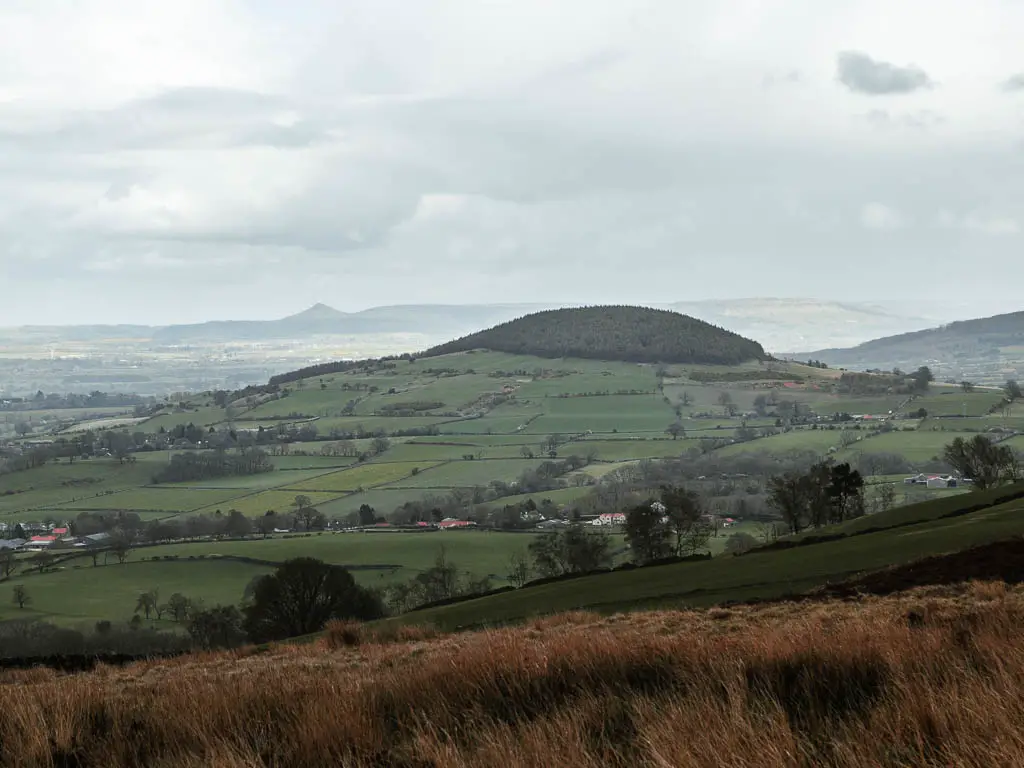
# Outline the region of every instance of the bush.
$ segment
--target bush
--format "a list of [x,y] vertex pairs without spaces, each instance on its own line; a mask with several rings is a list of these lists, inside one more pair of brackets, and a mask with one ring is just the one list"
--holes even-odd
[[375,619],[384,615],[383,604],[377,594],[357,585],[347,569],[311,558],[295,558],[284,563],[272,574],[263,577],[254,583],[252,602],[245,610],[245,628],[252,641],[259,642],[282,639],[304,635],[319,631],[332,619]]

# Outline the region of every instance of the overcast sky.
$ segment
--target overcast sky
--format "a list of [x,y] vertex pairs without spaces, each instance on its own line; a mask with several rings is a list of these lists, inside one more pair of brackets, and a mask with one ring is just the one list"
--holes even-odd
[[648,302],[752,296],[805,296],[840,299],[933,298],[973,302],[981,315],[1016,307],[1024,277],[1024,4],[1018,0],[723,0],[508,0],[300,0],[178,0],[174,2],[2,0],[0,21],[0,325],[49,322],[172,322],[281,316],[321,300],[345,311],[393,303],[537,301]]

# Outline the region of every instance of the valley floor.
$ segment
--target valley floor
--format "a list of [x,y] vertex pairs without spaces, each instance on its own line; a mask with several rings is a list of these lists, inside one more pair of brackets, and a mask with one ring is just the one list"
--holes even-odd
[[430,628],[399,628],[391,638],[375,637],[368,627],[336,626],[315,643],[192,656],[68,676],[42,669],[4,673],[0,687],[2,765],[325,766],[471,766],[588,768],[592,766],[1007,766],[1024,764],[1024,700],[1019,694],[1024,672],[1024,649],[1017,640],[1024,617],[1024,589],[996,581],[921,588],[894,596],[606,616],[577,612],[534,621],[520,627],[433,637]]

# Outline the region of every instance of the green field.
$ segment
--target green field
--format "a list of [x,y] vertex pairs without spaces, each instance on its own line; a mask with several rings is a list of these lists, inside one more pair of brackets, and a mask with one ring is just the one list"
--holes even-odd
[[[209,396],[193,396],[190,409],[172,409],[129,429],[151,434],[191,422],[204,428],[257,427],[277,428],[294,413],[313,418],[320,441],[270,445],[275,472],[154,486],[151,479],[176,453],[165,449],[136,452],[124,464],[112,458],[51,462],[37,469],[0,475],[0,522],[72,520],[82,511],[130,511],[148,519],[235,509],[249,516],[292,512],[295,496],[306,495],[327,518],[347,518],[365,503],[384,517],[406,502],[433,500],[449,514],[463,515],[546,499],[564,508],[595,491],[576,482],[606,482],[610,472],[656,458],[686,456],[698,448],[721,460],[758,453],[776,457],[800,451],[854,461],[868,453],[897,453],[916,466],[929,464],[955,436],[969,437],[992,426],[1024,427],[1024,413],[1017,405],[1012,416],[984,415],[999,396],[990,390],[970,393],[938,385],[903,408],[904,395],[856,397],[831,391],[837,372],[781,363],[735,366],[670,366],[661,391],[655,365],[473,353],[396,363],[392,371],[339,373],[287,385],[288,396],[257,406],[236,401],[229,410],[212,406]],[[248,580],[267,567],[225,558],[246,557],[275,562],[301,553],[345,564],[381,568],[357,572],[359,580],[377,585],[408,578],[431,563],[441,542],[462,568],[502,580],[509,554],[529,542],[529,535],[461,531],[423,534],[335,533],[237,542],[178,544],[136,549],[128,566],[93,568],[82,558],[56,573],[23,576],[35,599],[33,610],[66,621],[130,617],[134,593],[150,587],[184,592],[211,602],[236,601]],[[855,571],[1022,530],[1013,508],[911,527],[810,548],[598,577],[499,596],[494,603],[457,605],[436,614],[443,625],[474,623],[581,605],[615,608],[644,602],[687,601],[696,603],[782,593]],[[799,402],[824,415],[839,411],[866,415],[927,409],[927,419],[897,419],[895,432],[876,434],[868,423],[845,434],[855,442],[842,449],[843,431],[804,427],[743,443],[731,443],[738,428],[774,426],[777,414],[742,420],[758,395],[771,391],[777,399]],[[546,441],[558,434],[557,460],[573,455],[594,459],[578,475],[566,474],[555,490],[500,498],[476,505],[459,498],[449,507],[443,499],[455,490],[514,480],[548,459]],[[391,437],[389,449],[374,457],[370,438],[354,440],[348,447],[363,458],[324,456],[321,451],[355,430],[385,430]],[[736,379],[737,374],[766,372],[771,367],[804,380],[794,388]],[[939,504],[961,503],[953,493],[898,487],[898,502],[943,494]],[[409,416],[378,415],[390,406],[429,403],[432,410]],[[758,531],[747,519],[709,544],[717,555],[730,533]],[[664,431],[678,417],[686,435],[674,441]],[[718,399],[726,391],[740,413],[730,418]],[[440,434],[409,436],[408,431],[430,426]],[[138,560],[168,554],[184,558],[175,562]],[[16,615],[12,606],[0,600],[0,618]],[[878,525],[876,517],[850,524],[850,528]],[[1005,443],[1024,452],[1024,435]],[[709,375],[722,380],[695,381],[693,375]],[[342,415],[351,401],[353,415]]]
[[485,460],[460,460],[449,462],[391,484],[393,487],[412,488],[416,487],[438,489],[461,487],[484,486],[493,480],[508,481],[514,480],[526,470],[536,468],[542,460],[514,459],[501,459]]
[[753,440],[748,442],[734,444],[718,449],[722,456],[727,456],[745,453],[756,452],[778,454],[798,450],[811,450],[823,455],[832,447],[838,447],[840,443],[840,431],[799,429],[791,432]]
[[837,458],[845,461],[857,452],[870,453],[890,453],[902,455],[912,462],[925,462],[941,455],[945,446],[957,437],[971,438],[974,434],[949,432],[902,431],[883,434],[861,441],[839,453]]
[[300,493],[307,493],[311,491],[319,491],[335,493],[356,491],[363,488],[370,488],[396,482],[412,476],[414,471],[422,473],[434,466],[438,462],[383,462],[371,464],[366,464],[326,474],[322,474],[313,479],[294,484],[289,484],[288,488]]
[[[983,415],[999,395],[989,390],[963,394],[959,388],[937,385],[907,406],[924,407],[933,415],[919,424],[919,431],[873,436],[867,429],[847,433],[860,440],[841,450],[841,431],[801,429],[744,443],[728,444],[744,420],[727,417],[718,400],[724,391],[743,413],[770,384],[734,380],[737,374],[782,371],[803,381],[796,387],[775,387],[773,397],[801,402],[820,412],[878,413],[898,409],[905,395],[854,397],[829,391],[837,372],[786,363],[752,364],[730,367],[669,365],[659,393],[656,366],[588,360],[553,360],[480,351],[398,363],[389,371],[339,373],[286,386],[287,396],[261,404],[239,400],[228,409],[214,407],[209,396],[192,396],[186,408],[172,408],[134,428],[152,432],[188,423],[225,428],[229,414],[236,426],[280,426],[291,413],[309,417],[323,439],[335,430],[378,429],[394,432],[434,425],[442,434],[422,437],[395,437],[385,454],[358,464],[355,458],[319,455],[327,442],[300,443],[288,447],[305,453],[272,457],[278,471],[246,477],[230,477],[151,488],[151,478],[174,453],[162,450],[135,454],[136,464],[121,464],[108,458],[57,464],[0,478],[0,515],[11,521],[62,516],[81,510],[130,510],[148,514],[236,508],[248,514],[287,509],[296,494],[312,495],[328,516],[344,516],[369,498],[379,514],[387,514],[415,493],[441,495],[456,487],[485,486],[493,480],[511,481],[532,464],[523,459],[524,448],[544,460],[548,435],[562,435],[556,457],[589,456],[601,463],[586,470],[594,478],[626,462],[681,456],[696,448],[707,449],[709,437],[727,444],[717,450],[722,458],[749,453],[782,454],[805,449],[824,456],[835,447],[839,459],[852,459],[865,452],[897,452],[912,462],[930,462],[953,437],[992,425],[1024,426],[1024,414],[1008,418]],[[475,419],[439,415],[381,416],[383,408],[428,403],[432,414],[476,414]],[[675,420],[678,407],[685,436],[671,441],[664,430]],[[775,425],[774,415],[746,420],[751,429]],[[936,418],[964,408],[973,415],[967,419]],[[370,451],[370,439],[353,442],[356,453]],[[494,407],[480,404],[492,395],[502,401]],[[355,415],[341,415],[351,402]],[[695,381],[697,374],[721,380]],[[615,394],[626,390],[654,394]],[[582,434],[585,440],[563,441]],[[918,424],[901,420],[898,427]]]
[[[457,445],[425,444],[407,442],[395,445],[387,453],[387,460],[392,461],[407,461],[416,463],[433,462],[462,459],[467,455],[478,456],[482,459],[509,458],[521,457],[521,445],[501,445],[461,444]],[[443,436],[435,439],[447,441],[450,436]]]
[[106,495],[82,499],[60,505],[59,510],[91,510],[142,511],[175,513],[190,512],[206,507],[220,505],[238,496],[237,490],[211,490],[165,486],[163,487],[139,488]]
[[124,621],[131,619],[139,593],[154,588],[159,589],[162,601],[175,592],[202,599],[207,605],[238,603],[245,587],[254,576],[269,572],[272,568],[227,560],[214,560],[166,562],[134,561],[119,565],[113,563],[93,568],[89,560],[82,558],[62,569],[41,574],[33,573],[16,574],[10,582],[24,585],[32,599],[31,607],[21,611],[7,599],[0,601],[0,620],[31,617],[48,619],[63,624],[92,623],[99,620]]
[[[852,577],[856,574],[914,560],[929,555],[960,550],[976,545],[1024,534],[1024,500],[1018,500],[977,512],[920,523],[793,549],[752,554],[741,557],[720,557],[704,562],[686,563],[610,573],[542,585],[407,614],[397,620],[405,622],[424,622],[450,628],[515,621],[542,614],[582,608],[607,612],[644,607],[673,605],[704,606],[731,601],[778,597],[805,591],[823,583]],[[931,503],[964,505],[963,495],[954,501]]]
[[297,495],[306,495],[315,506],[339,497],[341,493],[319,492],[314,492],[302,490],[270,490],[241,496],[236,495],[229,499],[206,506],[195,511],[207,514],[214,513],[216,508],[226,512],[232,509],[236,510],[247,516],[255,516],[262,515],[269,511],[274,511],[280,514],[287,514],[295,510],[293,503]]
[[[358,580],[373,587],[408,579],[421,570],[432,566],[441,548],[460,571],[494,578],[497,583],[504,583],[510,554],[524,550],[535,534],[464,531],[414,533],[383,532],[329,533],[224,542],[201,542],[142,547],[132,551],[126,564],[120,565],[109,557],[109,564],[93,567],[87,555],[74,558],[57,571],[16,574],[10,582],[24,584],[33,598],[31,612],[19,610],[6,600],[0,602],[0,620],[29,615],[52,618],[61,622],[130,619],[139,591],[157,587],[163,599],[177,591],[210,605],[238,603],[245,585],[255,576],[271,571],[272,566],[230,559],[238,557],[277,562],[300,556],[312,556],[334,564],[375,567],[353,572]],[[152,560],[177,555],[177,561]]]
[[696,440],[681,438],[674,440],[661,436],[654,438],[608,440],[592,439],[567,444],[559,449],[561,455],[569,455],[573,454],[584,455],[591,451],[596,452],[596,458],[605,461],[617,461],[635,459],[673,457],[683,454],[690,448],[700,443]]
[[930,416],[982,416],[1003,399],[1001,392],[990,391],[966,393],[954,388],[946,388],[946,392],[935,387],[933,392],[916,398],[907,406],[907,410],[913,411],[924,408]]

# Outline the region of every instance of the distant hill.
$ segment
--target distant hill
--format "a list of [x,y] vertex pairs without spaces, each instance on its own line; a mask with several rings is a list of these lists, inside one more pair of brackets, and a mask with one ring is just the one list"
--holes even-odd
[[[534,312],[580,305],[570,302],[447,305],[433,304],[383,306],[347,313],[320,303],[296,314],[272,320],[231,320],[160,326],[138,325],[26,326],[0,329],[0,343],[40,344],[128,342],[139,346],[214,345],[235,342],[305,341],[311,337],[360,337],[368,340],[367,355],[386,354],[434,344]],[[846,347],[871,339],[920,329],[969,316],[963,309],[920,306],[912,309],[865,303],[792,298],[746,298],[742,299],[690,301],[648,305],[656,308],[673,310],[758,340],[771,352]],[[405,340],[409,346],[401,349],[400,336],[416,337]],[[372,336],[380,342],[375,352]]]
[[954,322],[939,327],[877,339],[844,349],[824,349],[807,354],[830,365],[890,368],[896,366],[904,368],[926,364],[949,376],[984,378],[996,381],[1024,373],[1024,311],[984,318]]
[[752,298],[676,302],[663,307],[730,329],[746,337],[756,339],[773,353],[829,347],[848,347],[875,338],[932,327],[940,323],[971,316],[956,313],[955,308],[947,313],[932,307],[890,307],[875,303],[829,301],[810,298]]
[[758,343],[700,320],[671,311],[629,306],[595,306],[542,311],[528,315],[432,348],[421,355],[427,357],[480,349],[550,358],[567,357],[638,362],[736,364],[752,360],[765,360],[769,357]]

